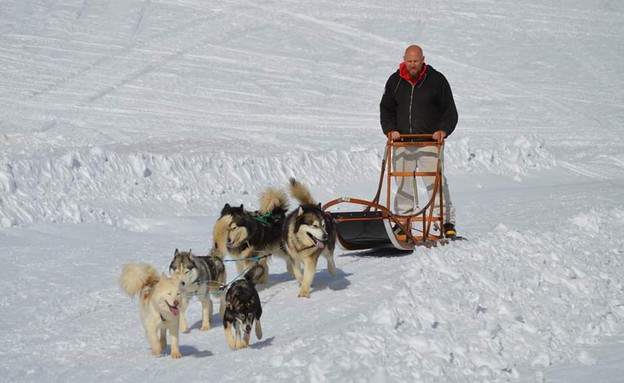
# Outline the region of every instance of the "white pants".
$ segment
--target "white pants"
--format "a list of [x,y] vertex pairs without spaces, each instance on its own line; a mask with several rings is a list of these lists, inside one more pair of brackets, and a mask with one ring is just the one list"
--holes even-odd
[[[398,172],[411,172],[415,171],[428,172],[435,172],[437,167],[438,158],[437,147],[433,146],[420,147],[414,146],[409,147],[400,147],[394,148],[394,154],[392,158],[392,162],[393,171]],[[410,215],[418,211],[418,198],[416,184],[416,179],[412,177],[394,177],[397,183],[398,189],[394,199],[394,212],[401,215]],[[452,203],[446,177],[442,171],[443,177],[442,181],[444,204],[444,212],[443,223],[450,223],[455,224],[455,209]],[[421,178],[427,190],[427,195],[431,198],[435,177],[416,177]],[[435,204],[436,208],[439,207],[439,194],[436,192]],[[442,150],[440,157],[442,170],[444,163]]]

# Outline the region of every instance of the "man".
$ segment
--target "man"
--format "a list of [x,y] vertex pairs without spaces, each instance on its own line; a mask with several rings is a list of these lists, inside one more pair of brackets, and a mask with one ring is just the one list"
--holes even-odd
[[[444,75],[425,63],[422,48],[416,45],[411,45],[405,50],[404,59],[397,71],[390,76],[385,86],[385,91],[380,103],[380,121],[384,134],[391,135],[392,140],[398,140],[401,134],[432,134],[433,139],[437,141],[450,135],[456,127],[458,116],[450,85]],[[403,172],[420,171],[435,171],[437,163],[437,148],[433,146],[421,147],[395,147],[392,166],[395,171]],[[417,212],[418,198],[416,188],[416,180],[408,177],[397,178],[398,188],[394,201],[395,214],[409,215]],[[451,201],[447,180],[442,177],[445,206],[443,221],[443,232],[446,238],[456,238],[455,221],[455,209]],[[430,196],[433,188],[434,177],[424,177],[423,181]]]

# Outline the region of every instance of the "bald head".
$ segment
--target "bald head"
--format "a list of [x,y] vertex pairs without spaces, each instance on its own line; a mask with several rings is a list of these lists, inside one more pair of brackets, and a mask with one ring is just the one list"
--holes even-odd
[[421,47],[417,45],[411,45],[406,49],[404,57],[408,55],[409,54],[415,54],[421,57],[423,57],[423,52]]
[[416,80],[422,69],[424,62],[424,58],[423,52],[421,47],[417,45],[410,45],[406,50],[404,56],[404,62],[407,69],[412,79]]

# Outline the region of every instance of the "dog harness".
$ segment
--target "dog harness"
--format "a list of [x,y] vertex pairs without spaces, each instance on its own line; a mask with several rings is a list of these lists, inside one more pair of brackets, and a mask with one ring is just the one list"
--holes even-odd
[[252,218],[257,221],[265,225],[265,226],[272,227],[273,225],[273,216],[269,213],[265,213],[261,215],[254,215]]

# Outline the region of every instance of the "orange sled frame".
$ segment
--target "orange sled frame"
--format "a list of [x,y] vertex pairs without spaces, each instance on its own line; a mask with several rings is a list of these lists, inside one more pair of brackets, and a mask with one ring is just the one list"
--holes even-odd
[[[344,197],[335,199],[324,204],[321,208],[331,215],[336,224],[338,242],[343,249],[350,250],[389,248],[393,247],[400,250],[412,250],[417,246],[424,246],[429,247],[446,244],[450,241],[444,238],[442,231],[444,212],[444,206],[441,158],[445,140],[433,141],[432,135],[412,134],[401,136],[399,140],[393,141],[389,134],[386,145],[377,192],[373,200],[369,201],[356,198]],[[423,208],[411,215],[399,215],[391,212],[391,183],[392,177],[413,177],[416,182],[417,177],[434,177],[433,189],[428,202]],[[394,147],[435,146],[437,150],[437,162],[436,171],[430,172],[413,171],[409,172],[397,172],[392,170],[392,157],[394,153]],[[330,211],[329,209],[341,203],[346,203],[366,206],[362,211]],[[386,200],[385,205],[378,202],[385,182],[386,186]],[[440,202],[438,206],[434,203],[437,195]],[[401,232],[395,233],[396,228],[400,228]]]

